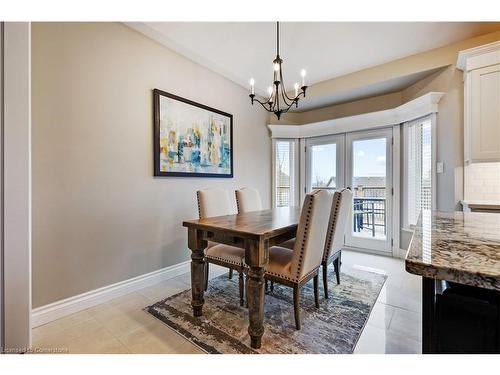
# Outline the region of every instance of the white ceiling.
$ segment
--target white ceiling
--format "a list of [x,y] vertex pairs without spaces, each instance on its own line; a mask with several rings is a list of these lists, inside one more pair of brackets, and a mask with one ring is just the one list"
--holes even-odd
[[[460,40],[494,31],[500,30],[500,23],[468,22],[410,22],[406,23],[372,22],[280,22],[281,36],[280,54],[283,60],[284,79],[288,90],[293,89],[293,83],[300,80],[299,72],[304,67],[307,71],[307,85],[312,84],[414,54],[447,45]],[[247,88],[251,77],[256,81],[256,93],[264,96],[272,78],[272,61],[276,54],[276,37],[275,22],[147,22],[126,24],[181,54],[197,62]]]
[[321,96],[308,96],[307,100],[303,100],[298,109],[291,112],[301,112],[334,104],[343,103],[366,98],[395,92],[400,91],[429,76],[442,69],[443,68],[437,68],[385,80],[379,81],[375,84],[367,85],[344,91],[332,93]]

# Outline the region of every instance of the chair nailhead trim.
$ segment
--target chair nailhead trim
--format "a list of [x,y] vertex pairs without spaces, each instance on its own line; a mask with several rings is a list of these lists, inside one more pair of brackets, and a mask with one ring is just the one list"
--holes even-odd
[[212,259],[226,263],[238,266],[243,267],[243,262],[240,263],[229,260],[225,258],[218,257],[209,255],[205,255],[205,258],[208,259]]
[[241,213],[240,209],[240,205],[238,197],[238,195],[237,191],[235,191],[235,195],[237,208],[238,213]]
[[273,272],[271,272],[266,270],[265,274],[276,276],[281,278],[284,279],[295,282],[296,280],[291,278],[291,277],[280,274]]
[[200,219],[202,218],[201,215],[201,211],[200,196],[200,191],[198,191],[196,192],[197,196],[198,210],[199,217]]

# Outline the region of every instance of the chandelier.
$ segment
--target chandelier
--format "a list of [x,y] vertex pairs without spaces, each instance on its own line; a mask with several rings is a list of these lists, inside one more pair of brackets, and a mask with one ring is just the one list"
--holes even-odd
[[297,109],[300,96],[306,97],[306,87],[305,82],[306,71],[302,68],[301,73],[302,79],[299,93],[299,84],[296,82],[294,86],[295,92],[295,96],[292,98],[287,95],[285,88],[283,78],[282,67],[283,61],[280,57],[279,52],[279,22],[276,23],[277,37],[277,53],[276,57],[273,61],[274,72],[273,73],[273,84],[268,89],[268,96],[266,100],[262,101],[255,98],[255,82],[253,78],[250,81],[251,92],[250,95],[252,105],[256,102],[262,105],[263,108],[267,111],[275,114],[279,121],[281,114],[288,112],[294,105]]

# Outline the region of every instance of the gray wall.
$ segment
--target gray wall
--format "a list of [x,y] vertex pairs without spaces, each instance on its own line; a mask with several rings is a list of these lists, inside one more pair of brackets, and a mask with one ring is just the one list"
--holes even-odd
[[[211,187],[220,187],[230,190],[244,186],[252,186],[260,190],[265,206],[269,207],[271,200],[271,144],[266,125],[267,113],[250,105],[245,89],[181,56],[120,23],[34,23],[32,29],[32,42],[33,258],[33,307],[39,306],[188,260],[190,255],[186,245],[186,230],[181,225],[182,219],[197,218],[195,190]],[[158,88],[234,114],[234,153],[235,177],[231,179],[184,178],[154,178],[152,147],[152,88]]]
[[3,260],[4,300],[4,331],[5,347],[13,351],[23,352],[30,346],[31,334],[30,320],[31,316],[31,230],[30,221],[31,207],[30,174],[30,38],[31,31],[29,22],[5,22],[4,26],[3,45],[4,49],[3,74],[3,135],[2,156],[3,168],[2,215],[4,256]]
[[444,163],[444,172],[437,175],[437,210],[447,211],[462,210],[459,200],[463,199],[463,102],[463,87],[462,72],[456,69],[455,63],[415,84],[402,92],[404,103],[428,92],[435,91],[445,92],[439,103],[439,111],[437,115],[437,151],[436,160]]
[[4,23],[0,21],[0,192],[1,196],[0,203],[0,355],[5,346],[4,329],[5,320],[4,319],[4,275],[3,271],[4,263],[4,237],[3,202],[3,158],[4,138],[3,140],[4,123],[3,106],[4,108],[3,87],[3,78],[4,70],[3,65],[4,48],[3,50],[4,28]]

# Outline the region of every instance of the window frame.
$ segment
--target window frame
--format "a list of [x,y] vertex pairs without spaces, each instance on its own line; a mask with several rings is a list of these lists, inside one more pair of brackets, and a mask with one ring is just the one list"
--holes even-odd
[[283,138],[273,138],[272,141],[272,185],[271,183],[272,208],[276,208],[276,188],[277,190],[276,181],[276,142],[285,142],[290,144],[290,148],[293,149],[293,157],[291,161],[292,165],[290,169],[292,171],[292,175],[290,181],[290,196],[292,197],[290,206],[299,206],[298,182],[299,183],[299,139]]
[[409,204],[408,199],[408,192],[409,188],[408,183],[408,170],[407,166],[409,161],[408,159],[409,137],[409,126],[417,122],[423,122],[428,119],[429,119],[431,126],[431,205],[431,210],[435,210],[437,206],[437,195],[436,197],[437,187],[436,158],[437,152],[437,145],[436,112],[408,121],[401,124],[403,132],[403,149],[401,175],[403,191],[402,192],[402,213],[401,211],[402,219],[402,229],[408,231],[413,231],[414,225],[409,224],[408,217]]

